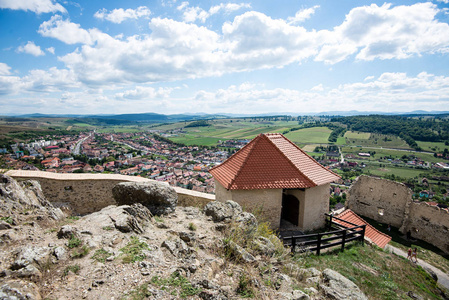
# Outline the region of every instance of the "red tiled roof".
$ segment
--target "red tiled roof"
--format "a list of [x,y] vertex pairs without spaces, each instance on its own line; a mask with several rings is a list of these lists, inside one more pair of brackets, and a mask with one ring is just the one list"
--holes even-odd
[[[391,239],[391,237],[379,231],[372,226],[351,210],[347,209],[340,214],[335,216],[339,218],[357,225],[366,225],[365,234],[371,241],[381,248],[384,248],[388,244]],[[346,227],[351,226],[348,224],[343,222],[336,219],[332,219],[337,223]]]
[[260,134],[244,147],[221,164],[213,168],[209,171],[219,183],[229,190],[252,189],[306,188],[312,187],[332,182],[340,178],[339,176],[321,165],[297,146],[282,135],[278,133],[271,134]]

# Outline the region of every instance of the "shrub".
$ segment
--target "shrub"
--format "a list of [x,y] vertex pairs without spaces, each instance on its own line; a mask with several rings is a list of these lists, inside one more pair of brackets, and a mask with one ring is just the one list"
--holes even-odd
[[64,269],[63,275],[66,276],[67,276],[70,271],[71,271],[76,274],[79,272],[80,268],[80,267],[77,263],[76,265],[72,265],[68,266]]
[[144,250],[149,250],[149,249],[148,245],[144,242],[139,241],[138,237],[131,237],[131,241],[124,247],[119,250],[124,253],[122,259],[123,263],[132,263],[136,261],[142,261],[145,257],[145,255],[141,252]]
[[68,247],[72,249],[77,247],[81,245],[82,241],[78,238],[73,235],[72,235],[68,242]]

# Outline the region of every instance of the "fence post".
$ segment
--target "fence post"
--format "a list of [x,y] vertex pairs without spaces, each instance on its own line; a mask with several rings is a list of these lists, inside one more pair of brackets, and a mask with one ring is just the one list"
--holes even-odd
[[292,246],[292,252],[295,253],[296,242],[296,238],[292,237],[292,243],[291,248]]
[[321,236],[322,238],[321,234],[318,234],[317,239],[317,253],[318,257],[320,255],[321,241]]
[[341,251],[343,252],[344,250],[346,238],[346,228],[343,232],[342,241]]
[[365,233],[366,225],[363,225],[361,240],[362,245],[364,245],[364,239]]
[[332,220],[333,216],[331,213],[329,216],[328,230],[330,231],[332,228]]

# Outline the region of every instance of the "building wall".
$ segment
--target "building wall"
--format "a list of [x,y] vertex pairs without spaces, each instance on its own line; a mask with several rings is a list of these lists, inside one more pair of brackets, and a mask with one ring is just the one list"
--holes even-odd
[[421,202],[414,202],[412,198],[412,191],[403,184],[388,180],[365,176],[360,176],[356,182],[351,186],[346,206],[358,214],[398,228],[403,234],[410,232],[411,236],[425,241],[439,248],[449,254],[449,211]]
[[[112,194],[112,188],[117,184],[121,182],[128,182],[132,181],[139,182],[147,182],[152,180],[140,177],[109,174],[56,174],[47,172],[37,171],[10,170],[6,174],[18,180],[27,180],[32,179],[40,182],[43,192],[47,199],[56,206],[64,208],[68,212],[74,214],[85,214],[97,211],[107,206],[116,204]],[[175,190],[178,195],[178,206],[193,206],[202,207],[209,202],[215,200],[214,195],[197,192],[176,187]]]
[[303,231],[309,231],[324,227],[325,225],[325,213],[329,213],[329,195],[330,183],[322,185],[307,189],[305,189],[305,195],[304,216]]
[[273,228],[280,228],[280,220],[282,205],[282,189],[249,190],[236,190],[228,191],[217,181],[215,181],[216,200],[224,202],[228,200],[232,200],[240,204],[245,210],[249,211],[258,209],[262,209],[264,215],[270,223]]
[[412,191],[403,184],[388,180],[366,176],[360,176],[356,182],[351,187],[349,191],[349,196],[346,202],[346,206],[355,212],[362,215],[380,222],[388,224],[398,228],[402,226],[408,206],[412,198]]

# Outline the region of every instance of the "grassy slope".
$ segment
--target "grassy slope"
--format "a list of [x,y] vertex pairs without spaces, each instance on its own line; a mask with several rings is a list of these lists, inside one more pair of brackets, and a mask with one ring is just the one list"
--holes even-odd
[[300,256],[295,257],[301,267],[314,267],[322,271],[326,268],[332,269],[340,273],[352,281],[371,299],[383,299],[387,300],[402,299],[410,299],[406,294],[411,291],[422,296],[426,299],[442,299],[440,291],[437,287],[435,281],[420,267],[412,263],[401,257],[383,251],[379,248],[374,246],[363,246],[355,244],[343,252],[336,250],[320,256],[311,255],[306,257]]

